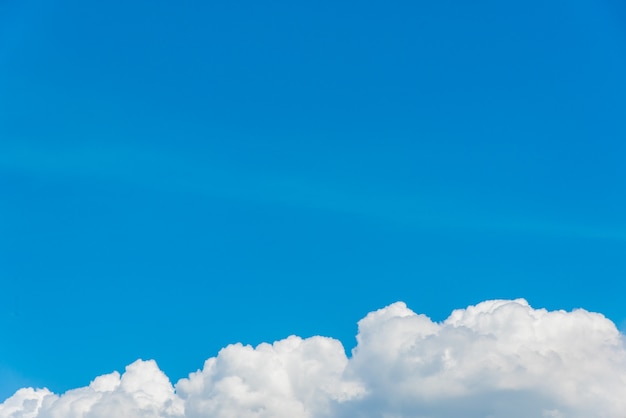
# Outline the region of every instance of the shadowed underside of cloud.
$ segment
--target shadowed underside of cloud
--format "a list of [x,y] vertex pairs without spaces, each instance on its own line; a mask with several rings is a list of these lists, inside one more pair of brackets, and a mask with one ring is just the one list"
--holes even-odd
[[442,323],[434,323],[426,316],[416,314],[400,302],[369,314],[359,322],[358,345],[347,359],[340,341],[323,337],[301,338],[293,336],[271,344],[261,344],[255,348],[238,344],[228,346],[206,361],[203,368],[173,386],[154,361],[138,361],[128,366],[122,375],[116,372],[98,377],[88,386],[57,395],[45,389],[22,388],[0,405],[0,418],[89,418],[120,417],[205,418],[314,418],[318,417],[451,418],[465,417],[520,418],[538,417],[555,418],[621,418],[626,415],[626,342],[614,324],[602,315],[581,310],[571,312],[534,309],[523,299],[488,301],[454,312]]

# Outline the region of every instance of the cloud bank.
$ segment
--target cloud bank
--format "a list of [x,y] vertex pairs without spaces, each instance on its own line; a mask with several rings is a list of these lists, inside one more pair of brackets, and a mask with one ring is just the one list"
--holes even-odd
[[534,309],[523,299],[488,301],[453,312],[444,322],[435,323],[426,316],[415,313],[399,302],[369,314],[358,323],[357,346],[348,359],[339,340],[318,336],[305,339],[293,336],[271,344],[261,344],[255,348],[238,344],[230,345],[205,362],[204,367],[173,385],[154,361],[139,360],[128,366],[123,374],[116,372],[98,377],[88,386],[57,395],[46,389],[22,388],[0,405],[0,418],[318,418],[480,418],[623,418],[626,414],[626,340],[613,323],[600,314],[577,310],[571,312]]

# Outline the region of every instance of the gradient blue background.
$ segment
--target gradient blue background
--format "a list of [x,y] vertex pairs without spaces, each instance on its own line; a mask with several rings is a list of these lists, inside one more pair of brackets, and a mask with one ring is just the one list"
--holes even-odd
[[255,2],[7,0],[0,3],[0,396],[2,400],[23,385],[47,386],[56,392],[87,384],[96,375],[120,369],[137,358],[154,358],[173,381],[195,370],[227,343],[272,341],[291,334],[332,336],[342,340],[348,351],[355,345],[356,321],[370,311],[399,300],[439,321],[453,310],[490,298],[526,297],[533,306],[554,309],[584,308],[603,313],[623,327],[626,315],[626,6],[618,0],[518,1]]

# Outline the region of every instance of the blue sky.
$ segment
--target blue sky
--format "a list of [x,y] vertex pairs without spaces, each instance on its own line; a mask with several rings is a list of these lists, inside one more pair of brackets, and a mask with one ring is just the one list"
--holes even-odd
[[339,337],[348,350],[354,346],[355,322],[368,312],[399,300],[439,321],[453,309],[493,298],[526,298],[533,306],[554,309],[584,308],[602,313],[620,326],[625,320],[626,240],[626,8],[618,1],[433,2],[232,2],[148,2],[8,1],[0,9],[0,399],[27,385],[46,386],[57,392],[88,383],[93,376],[118,369],[138,358],[154,358],[171,379],[183,377],[228,343],[272,341],[291,334]]

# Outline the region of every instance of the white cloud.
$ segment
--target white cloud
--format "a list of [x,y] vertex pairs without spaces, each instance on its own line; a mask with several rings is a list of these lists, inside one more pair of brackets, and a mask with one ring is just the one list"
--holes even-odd
[[80,417],[89,418],[132,417],[142,418],[155,417],[169,418],[185,416],[183,401],[174,393],[174,389],[168,379],[153,361],[143,361],[139,360],[126,367],[126,372],[121,376],[116,372],[98,377],[87,387],[71,390],[60,396],[56,395],[45,389],[22,389],[0,406],[0,418],[75,418]]
[[443,323],[435,323],[425,316],[416,314],[400,302],[369,314],[359,322],[358,344],[349,360],[338,340],[321,337],[303,339],[293,336],[273,344],[262,344],[254,348],[237,344],[226,347],[215,357],[207,360],[203,368],[173,386],[153,361],[138,361],[128,366],[121,376],[116,372],[96,378],[88,387],[72,390],[58,396],[45,389],[21,389],[0,405],[0,418],[102,418],[106,417],[219,418],[344,418],[373,417],[396,418],[530,418],[623,418],[626,414],[626,342],[614,324],[601,315],[581,310],[570,312],[533,309],[523,299],[512,301],[489,301],[454,312]]
[[202,371],[192,374],[189,379],[183,379],[176,384],[179,395],[185,400],[187,417],[230,417],[287,418],[325,416],[330,414],[333,403],[358,397],[363,391],[356,382],[345,381],[342,375],[348,362],[340,342],[329,338],[315,337],[307,339],[292,336],[273,345],[261,344],[255,350],[249,346],[232,345],[222,350],[217,357],[207,360]]
[[[579,310],[573,312],[534,310],[523,300],[510,301],[488,301],[466,309],[454,311],[444,323],[437,325],[424,316],[416,315],[400,303],[370,314],[359,323],[358,345],[346,370],[347,375],[356,377],[367,385],[371,396],[367,400],[369,413],[376,411],[373,415],[441,417],[526,417],[553,416],[576,417],[622,417],[626,412],[626,349],[623,338],[612,323],[601,315]],[[359,404],[351,416],[359,416]]]

